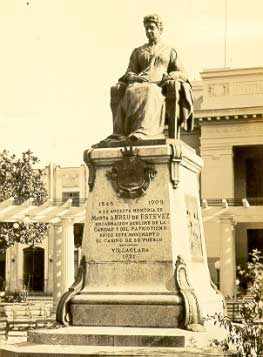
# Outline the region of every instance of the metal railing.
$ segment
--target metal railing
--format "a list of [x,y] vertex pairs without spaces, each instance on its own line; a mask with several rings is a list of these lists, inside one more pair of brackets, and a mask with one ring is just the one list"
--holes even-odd
[[[79,207],[83,205],[87,202],[87,198],[73,198],[75,197],[71,198],[72,200],[72,206],[75,207]],[[53,203],[55,206],[59,206],[66,202],[66,201],[59,199],[55,199],[54,201],[53,199]]]
[[[71,198],[73,207],[79,207],[83,205],[87,202],[87,198],[73,198],[75,197]],[[66,202],[65,200],[59,199],[56,199],[52,200],[52,205],[55,206],[60,206]],[[48,201],[49,198],[43,202],[32,201],[31,205],[34,206],[39,206]],[[20,199],[18,200],[15,199],[12,204],[15,205],[19,205],[23,204],[26,200],[21,201]],[[0,203],[4,201],[0,199]]]
[[263,206],[263,197],[248,197],[246,198],[216,198],[202,199],[202,208],[206,208],[210,206],[222,206],[226,207],[226,206],[230,207],[245,206],[243,207],[256,206]]

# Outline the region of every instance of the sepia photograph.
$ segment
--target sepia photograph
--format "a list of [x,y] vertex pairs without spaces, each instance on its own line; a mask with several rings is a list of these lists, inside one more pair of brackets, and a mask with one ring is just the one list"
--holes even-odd
[[0,153],[0,357],[65,357],[98,356],[199,357],[212,356],[263,357],[263,50],[262,1],[210,0],[0,0],[0,130],[1,134]]

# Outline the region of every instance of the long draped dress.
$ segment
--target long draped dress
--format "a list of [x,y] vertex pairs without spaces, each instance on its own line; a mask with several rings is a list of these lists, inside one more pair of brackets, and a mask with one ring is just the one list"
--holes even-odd
[[116,137],[129,137],[139,139],[155,139],[164,138],[164,123],[165,119],[164,106],[164,97],[162,93],[162,89],[159,84],[167,73],[171,75],[175,72],[182,70],[178,63],[177,54],[174,49],[162,43],[159,43],[154,46],[146,44],[133,50],[130,59],[129,65],[125,74],[119,81],[127,82],[127,78],[133,74],[142,76],[148,79],[150,82],[128,84],[119,105],[115,116],[113,119],[113,132]]

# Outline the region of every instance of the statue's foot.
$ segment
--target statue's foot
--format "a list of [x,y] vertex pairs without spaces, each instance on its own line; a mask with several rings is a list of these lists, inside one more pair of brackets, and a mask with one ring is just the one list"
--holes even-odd
[[135,135],[134,134],[130,136],[128,136],[128,140],[135,141],[137,141],[141,139],[139,138]]
[[114,141],[122,141],[127,139],[126,136],[118,134],[113,134],[109,136],[100,142],[101,143],[106,143]]
[[187,324],[187,329],[188,331],[197,332],[205,332],[207,331],[205,327],[203,325],[199,324],[189,324],[188,326]]
[[94,148],[98,148],[106,146],[111,144],[112,143],[121,142],[127,140],[127,137],[122,135],[116,134],[112,134],[98,143],[91,146]]

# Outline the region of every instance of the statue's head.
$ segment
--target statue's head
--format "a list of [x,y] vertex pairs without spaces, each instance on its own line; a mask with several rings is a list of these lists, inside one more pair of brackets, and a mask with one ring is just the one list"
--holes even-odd
[[152,14],[144,17],[143,21],[146,33],[146,35],[150,42],[158,40],[163,30],[163,24],[160,18],[157,14]]

